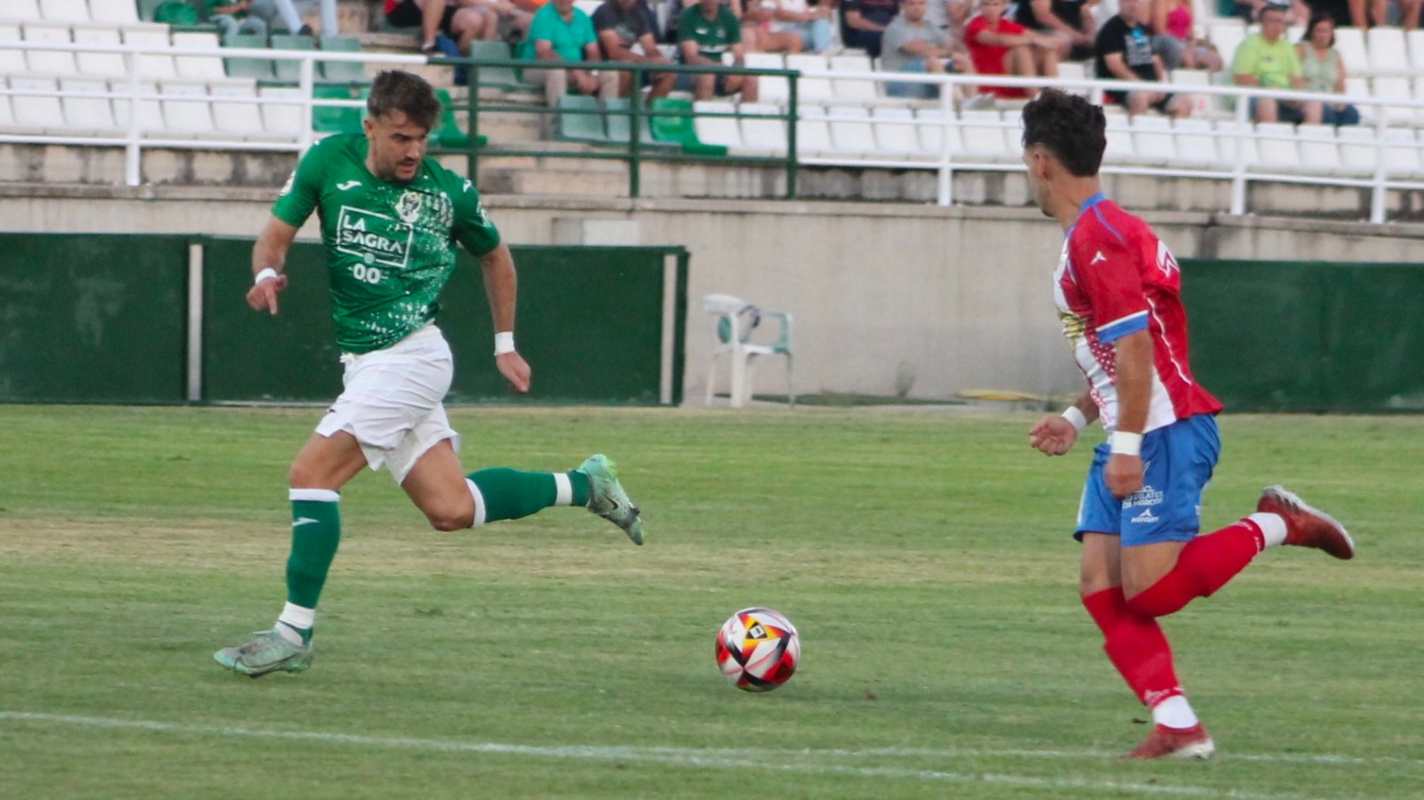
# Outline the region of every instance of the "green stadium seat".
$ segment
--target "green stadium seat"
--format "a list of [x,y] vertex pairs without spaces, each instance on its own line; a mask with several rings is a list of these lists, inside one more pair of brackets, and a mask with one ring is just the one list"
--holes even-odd
[[[479,71],[479,86],[497,88],[507,91],[533,88],[535,84],[527,83],[513,67],[481,67]],[[470,57],[476,59],[512,59],[511,48],[507,43],[500,41],[474,41],[470,47]]]
[[[224,58],[228,78],[249,78],[261,81],[271,81],[274,76],[273,62],[265,59],[247,58]],[[224,47],[266,49],[268,45],[265,35],[232,35],[225,38],[222,43]]]
[[[358,133],[363,131],[362,121],[363,117],[362,109],[353,107],[333,107],[313,106],[313,130],[322,133]],[[349,100],[354,98],[351,89],[348,85],[328,84],[316,84],[313,90],[313,99],[334,99]]]
[[[316,42],[313,37],[307,36],[284,34],[273,34],[271,38],[271,47],[275,49],[296,50],[316,50]],[[298,82],[300,78],[301,62],[289,60],[279,60],[274,63],[275,76],[277,80],[287,82]]]
[[[628,143],[630,139],[629,132],[632,118],[625,115],[631,109],[630,100],[618,98],[606,101],[604,106],[607,112],[607,129],[608,137],[612,142],[620,144]],[[646,146],[675,146],[681,144],[659,141],[654,137],[649,118],[644,114],[640,119],[640,143]]]
[[[558,102],[558,111],[557,138],[572,141],[607,144],[609,140],[604,127],[603,115],[595,98],[579,95],[563,95]],[[577,113],[590,111],[600,113]]]
[[153,21],[154,15],[158,7],[165,0],[138,0],[138,8],[140,20],[148,22]]
[[[651,119],[650,126],[654,141],[679,146],[688,154],[724,156],[728,153],[725,146],[704,144],[697,138],[692,116],[685,117],[655,117]],[[658,98],[653,101],[652,108],[657,111],[670,111],[691,113],[693,109],[692,101],[678,98]]]
[[[318,80],[336,83],[363,83],[367,81],[364,65],[356,62],[318,62]],[[335,36],[324,36],[319,39],[321,50],[335,52],[360,52],[359,40],[355,37]]]
[[[469,136],[459,125],[456,118],[454,102],[446,88],[436,89],[436,95],[442,106],[441,116],[436,129],[431,136],[435,145],[445,148],[460,149],[467,149],[469,145]],[[479,136],[476,147],[483,147],[487,142],[487,137]]]

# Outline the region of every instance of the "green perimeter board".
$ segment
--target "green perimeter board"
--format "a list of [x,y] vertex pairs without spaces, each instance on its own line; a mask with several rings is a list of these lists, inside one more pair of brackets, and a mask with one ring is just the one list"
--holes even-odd
[[188,238],[175,236],[104,234],[63,234],[0,233],[0,401],[37,402],[182,403],[186,392],[185,372]]
[[1184,297],[1189,311],[1191,358],[1196,377],[1232,411],[1424,411],[1424,315],[1417,311],[1424,303],[1424,265],[1264,261],[1208,261],[1182,260]]
[[[517,343],[534,372],[529,402],[657,403],[659,399],[665,257],[682,253],[679,248],[513,246],[519,277]],[[329,316],[328,282],[321,247],[314,243],[294,244],[286,264],[292,280],[281,298],[281,312],[276,318],[250,311],[242,299],[250,284],[251,240],[210,239],[205,257],[204,398],[209,401],[326,401],[341,391],[341,367]],[[450,402],[507,401],[517,399],[494,367],[492,326],[477,260],[461,250],[459,267],[442,295],[438,322],[451,344],[456,359],[456,375]],[[686,306],[678,304],[679,327]],[[685,268],[678,283],[685,285]]]

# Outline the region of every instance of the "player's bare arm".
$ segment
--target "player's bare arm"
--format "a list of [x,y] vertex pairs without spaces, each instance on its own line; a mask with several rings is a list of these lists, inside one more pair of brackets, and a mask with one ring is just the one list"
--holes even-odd
[[247,303],[255,311],[267,310],[270,315],[278,314],[278,294],[286,288],[288,279],[284,271],[285,257],[297,234],[298,229],[272,216],[261,233],[253,248],[252,265],[254,284],[246,296]]
[[[527,393],[530,387],[531,369],[525,360],[513,347],[513,336],[516,306],[517,286],[517,275],[511,252],[506,244],[500,243],[495,249],[479,259],[497,340],[496,349],[496,367],[518,393]],[[501,338],[501,334],[508,334],[507,345]]]
[[1046,415],[1039,420],[1030,431],[1029,438],[1030,446],[1049,456],[1060,456],[1069,452],[1077,440],[1080,430],[1098,418],[1098,409],[1090,394],[1086,390],[1063,413]]
[[1119,416],[1112,453],[1105,471],[1105,482],[1115,496],[1126,497],[1141,488],[1143,480],[1143,464],[1135,449],[1118,443],[1125,440],[1140,443],[1141,435],[1146,426],[1151,389],[1151,380],[1153,368],[1153,345],[1150,333],[1144,329],[1118,339],[1115,346],[1116,385],[1119,396]]

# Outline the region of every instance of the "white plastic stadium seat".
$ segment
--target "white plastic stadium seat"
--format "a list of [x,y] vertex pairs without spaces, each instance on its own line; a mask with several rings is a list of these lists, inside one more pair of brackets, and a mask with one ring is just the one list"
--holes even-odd
[[1368,30],[1366,34],[1367,52],[1371,70],[1376,74],[1389,74],[1408,75],[1410,68],[1406,41],[1403,29],[1381,27],[1377,26]]
[[1335,127],[1327,125],[1303,124],[1296,128],[1299,152],[1298,170],[1311,174],[1330,173],[1340,173],[1343,169],[1340,152],[1336,142]]
[[998,110],[965,110],[960,112],[961,132],[964,151],[977,160],[1005,161],[1009,159],[1010,153],[1007,148],[1002,115]]
[[[184,79],[199,80],[210,80],[226,78],[226,74],[221,56],[175,56],[175,66],[178,76]],[[217,34],[189,32],[175,32],[172,36],[172,43],[175,48],[206,49],[217,51],[219,47]]]
[[[48,21],[74,23],[87,23],[91,19],[87,0],[40,0],[41,16]],[[97,0],[98,4],[103,4],[105,0]],[[106,0],[111,3],[116,0]]]
[[[264,129],[271,135],[288,138],[300,135],[302,131],[302,112],[299,106],[285,103],[267,102],[260,106]],[[259,97],[273,100],[284,99],[300,100],[304,97],[301,89],[286,87],[264,87],[259,90]]]
[[42,19],[38,0],[6,0],[3,4],[3,11],[0,11],[0,19],[28,21],[38,21]]
[[[783,154],[787,151],[787,134],[785,122],[779,119],[762,119],[743,116],[740,120],[742,148],[760,153]],[[766,115],[782,113],[781,107],[772,104],[756,103],[742,103],[739,108],[739,113],[745,115]]]
[[699,101],[694,104],[694,110],[697,115],[694,120],[694,127],[698,140],[704,144],[719,145],[734,149],[740,149],[743,145],[737,119],[733,117],[703,117],[704,113],[726,114],[735,112],[735,107],[732,102],[716,101]]
[[[0,48],[0,76],[11,74],[24,74],[27,70],[23,51],[18,49],[10,49]],[[0,24],[0,41],[21,41],[20,29],[18,25],[10,24]]]
[[[163,129],[163,120],[160,106],[158,100],[142,99],[137,101],[137,115],[136,119],[140,132],[157,132]],[[127,130],[133,120],[131,100],[115,98],[112,103],[116,121],[122,129]],[[128,80],[110,81],[110,91],[119,94],[126,94],[129,90]],[[157,85],[151,82],[142,82],[137,86],[140,95],[152,95],[158,93]]]
[[1232,63],[1237,49],[1246,36],[1244,22],[1238,19],[1218,19],[1212,23],[1209,29],[1209,39],[1222,57],[1228,69]]
[[[258,105],[233,102],[214,102],[212,108],[214,127],[218,132],[241,137],[261,137],[264,131]],[[210,93],[217,97],[252,98],[257,96],[255,86],[224,81],[208,85]]]
[[943,109],[935,109],[921,109],[916,112],[917,119],[923,122],[935,122],[940,124],[919,126],[919,137],[921,152],[938,160],[943,157],[943,150],[947,142],[951,158],[959,157],[965,151],[957,119],[946,118]]
[[1162,116],[1144,114],[1134,117],[1131,123],[1133,146],[1137,157],[1141,162],[1157,166],[1163,166],[1175,160],[1175,150],[1170,118]]
[[97,23],[104,23],[117,26],[132,25],[138,25],[140,21],[137,11],[137,4],[128,0],[93,0],[90,9],[92,20]]
[[[757,308],[739,298],[722,294],[704,295],[704,310],[713,316],[714,345],[708,369],[705,401],[709,406],[714,398],[718,359],[725,354],[731,362],[730,405],[735,408],[744,406],[751,400],[757,359],[783,355],[786,360],[786,388],[789,401],[794,405],[795,398],[792,380],[792,315],[786,312]],[[752,341],[755,330],[763,320],[776,320],[778,324],[774,341],[765,344]]]
[[1349,27],[1339,27],[1335,31],[1336,40],[1335,49],[1339,52],[1347,73],[1357,75],[1367,74],[1372,70],[1367,53],[1364,32],[1357,28]]
[[[848,79],[836,78],[832,84],[836,98],[843,101],[855,101],[871,104],[878,98],[876,82],[866,79]],[[873,68],[870,57],[862,55],[837,55],[830,58],[831,69],[836,72],[871,72]]]
[[914,123],[914,114],[909,108],[899,107],[878,107],[873,110],[872,117],[874,121],[875,152],[882,155],[901,158],[920,156],[921,150]]
[[[35,129],[57,127],[63,118],[61,103],[58,97],[15,96],[11,98],[13,113],[17,126]],[[56,79],[22,76],[11,76],[9,80],[11,91],[57,91],[58,85]]]
[[797,123],[797,153],[802,156],[810,154],[826,154],[832,151],[831,135],[824,108],[816,105],[801,105],[798,112],[799,116]]
[[1408,128],[1387,128],[1384,137],[1385,142],[1384,159],[1387,173],[1393,176],[1416,177],[1424,172],[1424,166],[1421,162],[1419,146],[1413,130]]
[[1371,127],[1355,126],[1344,126],[1339,129],[1338,134],[1342,171],[1350,174],[1370,176],[1376,171],[1379,156],[1376,144],[1375,130]]
[[1295,126],[1289,123],[1257,123],[1259,161],[1255,162],[1266,172],[1297,171],[1302,163],[1296,140]]
[[[116,78],[125,77],[128,73],[122,53],[112,52],[80,52],[75,55],[79,74],[93,77]],[[97,27],[75,26],[73,32],[75,42],[79,43],[110,46],[116,46],[120,44],[119,30],[109,27]]]
[[[1175,85],[1184,87],[1207,86],[1211,83],[1211,74],[1204,70],[1186,69],[1172,70],[1169,81]],[[1197,116],[1214,113],[1215,109],[1212,95],[1203,94],[1192,94],[1184,90],[1180,93],[1191,101],[1192,115]]]
[[1205,119],[1188,118],[1173,120],[1173,127],[1176,138],[1174,150],[1176,163],[1196,167],[1209,167],[1218,169],[1223,166],[1216,147],[1216,138],[1213,132],[1211,122]]
[[1128,115],[1115,110],[1109,110],[1106,116],[1106,146],[1102,163],[1112,165],[1135,164],[1144,163],[1137,156],[1133,143]]
[[[1371,95],[1380,100],[1412,100],[1412,93],[1409,79],[1404,77],[1377,77],[1371,80]],[[1414,117],[1414,110],[1407,106],[1384,106],[1386,120],[1390,122],[1411,122]]]
[[[144,54],[137,56],[140,77],[152,79],[171,79],[177,77],[172,55]],[[123,42],[132,45],[166,48],[170,45],[167,26],[159,28],[123,28]]]
[[[1419,77],[1414,79],[1413,86],[1413,96],[1416,101],[1424,101],[1424,77]],[[1424,123],[1424,107],[1415,107],[1415,114],[1416,124]]]
[[[73,52],[28,50],[25,54],[29,72],[34,75],[64,76],[76,74],[77,69]],[[26,42],[61,43],[72,43],[69,26],[40,23],[24,25],[23,35]]]
[[1371,97],[1368,80],[1362,77],[1354,76],[1348,76],[1345,82],[1345,94],[1354,100],[1363,122],[1371,122],[1377,117],[1378,108],[1368,103]]
[[[836,100],[831,80],[825,77],[808,77],[803,75],[798,82],[798,102],[827,102]],[[813,54],[787,55],[786,62],[788,69],[823,73],[829,70],[829,64],[825,56]]]
[[215,130],[210,109],[210,101],[206,98],[207,84],[183,81],[170,81],[162,84],[161,91],[166,97],[193,97],[198,99],[192,100],[164,99],[161,104],[165,130],[170,133],[209,134]]
[[1223,168],[1234,169],[1239,155],[1247,166],[1259,163],[1258,146],[1254,137],[1254,126],[1249,123],[1238,123],[1233,120],[1216,122],[1217,146]]
[[[119,131],[119,126],[114,116],[110,100],[105,97],[67,97],[62,99],[64,122],[67,127],[95,134],[112,134]],[[101,79],[65,79],[60,81],[60,86],[63,91],[71,91],[104,94],[108,92],[107,82]]]
[[[789,100],[789,79],[779,76],[760,75],[758,79],[758,96],[760,102],[785,103]],[[746,67],[752,69],[785,69],[784,57],[779,54],[762,53],[747,53],[745,59]]]
[[833,150],[839,154],[862,154],[873,155],[875,151],[875,140],[868,110],[859,106],[833,107],[828,110],[829,123]]
[[[1086,62],[1063,62],[1058,65],[1058,78],[1065,79],[1079,80],[1088,78],[1089,76]],[[1066,89],[1069,93],[1086,97],[1091,90],[1080,88]]]
[[[16,125],[11,105],[11,100],[9,96],[0,95],[0,130],[9,130],[14,129]],[[0,89],[7,89],[7,83],[3,75],[0,75]]]
[[1424,72],[1424,29],[1417,29],[1406,32],[1406,38],[1408,45],[1409,58],[1412,71],[1419,73]]

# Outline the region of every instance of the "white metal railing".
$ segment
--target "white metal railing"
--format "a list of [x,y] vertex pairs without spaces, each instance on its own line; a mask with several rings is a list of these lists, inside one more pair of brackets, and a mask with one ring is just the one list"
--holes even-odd
[[[972,154],[953,151],[951,129],[962,125],[954,112],[954,88],[961,85],[1035,88],[1044,86],[1093,92],[1145,90],[1236,98],[1234,161],[1212,168],[1130,166],[1105,164],[1102,173],[1223,180],[1231,181],[1231,214],[1245,214],[1248,183],[1255,181],[1371,189],[1371,222],[1385,222],[1386,193],[1390,190],[1424,190],[1424,183],[1390,175],[1385,150],[1397,146],[1386,141],[1389,108],[1408,108],[1416,114],[1424,110],[1424,100],[1352,96],[1228,86],[1085,79],[1054,79],[975,75],[802,70],[801,77],[831,80],[930,84],[939,86],[943,120],[897,119],[890,125],[943,126],[941,151],[935,160],[876,157],[826,156],[799,158],[801,164],[938,171],[938,203],[952,205],[954,171],[1021,171],[1023,165],[974,158]],[[359,100],[314,99],[315,64],[322,61],[417,65],[429,63],[424,56],[346,52],[242,48],[202,48],[68,42],[0,41],[0,49],[122,54],[127,72],[124,89],[99,92],[0,89],[0,96],[105,99],[130,102],[129,125],[122,136],[0,133],[0,142],[119,146],[126,149],[125,178],[129,185],[139,185],[142,149],[152,147],[252,151],[302,152],[313,143],[313,107],[361,107]],[[1375,172],[1370,177],[1342,177],[1323,173],[1263,171],[1246,161],[1246,141],[1269,141],[1275,137],[1251,129],[1247,100],[1258,97],[1351,104],[1376,108],[1373,142],[1351,143],[1375,148]],[[282,97],[145,92],[141,85],[156,81],[206,82],[196,77],[161,78],[141,75],[136,63],[140,55],[158,55],[299,62],[299,96]],[[300,107],[300,125],[290,140],[254,141],[175,135],[148,137],[136,104],[141,101],[202,102],[213,104],[287,105]],[[1016,123],[1000,121],[997,128],[1017,128]],[[991,127],[978,121],[972,127]]]

